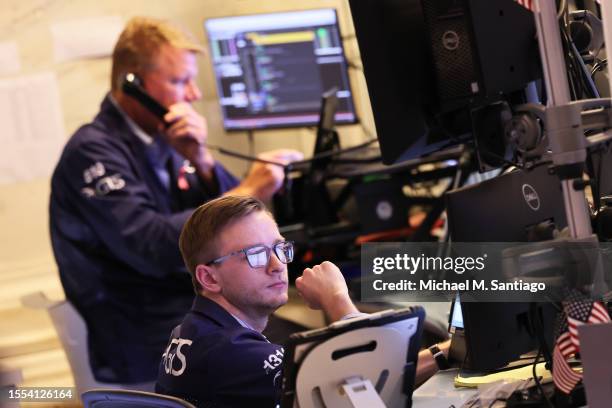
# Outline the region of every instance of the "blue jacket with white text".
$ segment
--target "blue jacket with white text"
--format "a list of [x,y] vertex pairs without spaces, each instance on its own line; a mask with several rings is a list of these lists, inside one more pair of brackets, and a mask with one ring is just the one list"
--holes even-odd
[[160,365],[156,392],[175,396],[191,402],[198,407],[215,408],[251,407],[274,408],[278,403],[280,396],[284,350],[280,345],[271,343],[259,332],[242,326],[232,315],[214,301],[202,296],[197,296],[193,304],[192,310],[186,315],[182,323],[173,330]]
[[[184,266],[178,247],[178,240],[182,226],[194,208],[236,186],[238,181],[219,164],[215,164],[216,187],[208,187],[194,174],[190,174],[185,159],[159,138],[149,145],[136,135],[122,114],[107,96],[93,122],[78,129],[66,145],[52,177],[50,205],[50,228],[53,250],[66,296],[84,318],[88,327],[88,341],[91,364],[97,381],[131,383],[153,381],[157,373],[157,367],[167,341],[167,335],[189,309],[194,296],[190,275]],[[159,174],[160,169],[165,170],[166,184]]]

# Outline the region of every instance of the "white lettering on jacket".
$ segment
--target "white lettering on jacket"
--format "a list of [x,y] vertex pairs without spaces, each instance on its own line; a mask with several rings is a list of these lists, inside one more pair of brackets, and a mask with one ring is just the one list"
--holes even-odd
[[[190,346],[193,340],[177,338],[172,339],[162,357],[163,361],[164,367],[166,374],[170,374],[174,376],[178,376],[182,375],[186,368],[187,364],[185,356],[180,349],[185,345]],[[179,369],[174,369],[174,365],[173,365],[175,357],[180,361],[181,365]],[[172,346],[176,345],[176,347]]]

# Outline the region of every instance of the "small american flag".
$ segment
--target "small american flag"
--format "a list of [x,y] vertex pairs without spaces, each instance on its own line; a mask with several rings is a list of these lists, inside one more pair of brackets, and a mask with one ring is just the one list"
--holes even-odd
[[534,1],[532,0],[515,0],[517,3],[530,10],[533,11],[533,5]]
[[557,326],[557,333],[555,345],[553,353],[553,380],[557,388],[567,394],[571,392],[579,381],[582,379],[582,374],[573,370],[568,363],[567,359],[580,351],[580,344],[578,334],[578,326],[585,324],[593,324],[610,322],[610,317],[605,307],[599,302],[595,302],[576,290],[572,290],[563,302],[563,312]]

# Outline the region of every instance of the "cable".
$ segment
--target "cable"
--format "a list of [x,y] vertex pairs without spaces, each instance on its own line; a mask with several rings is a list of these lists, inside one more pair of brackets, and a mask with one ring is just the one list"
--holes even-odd
[[485,150],[481,151],[481,155],[482,154],[498,160],[507,165],[513,166],[517,168],[522,169],[525,167],[523,164],[509,160],[495,153],[488,151]]
[[534,362],[532,366],[532,375],[537,388],[540,393],[545,400],[549,408],[554,408],[554,407],[548,397],[544,391],[536,372],[536,369],[540,355],[541,355],[542,350],[543,349],[539,348],[538,353]]
[[[259,162],[279,166],[288,169],[311,163],[321,159],[336,156],[341,154],[359,150],[377,142],[377,138],[372,136],[371,131],[359,120],[359,125],[370,139],[360,144],[346,148],[321,153],[304,160],[287,163],[260,158],[253,154],[253,135],[251,130],[248,135],[250,154],[245,154],[224,148],[219,146],[206,143],[202,145],[209,149],[231,157],[252,162]],[[344,159],[345,161],[357,163],[365,163],[373,161],[373,159]]]
[[577,65],[578,75],[581,83],[581,87],[583,87],[583,94],[585,89],[589,90],[586,93],[588,98],[599,98],[600,96],[598,91],[594,84],[592,79],[583,60],[574,43],[570,41],[570,50],[572,54],[575,61],[577,61]]
[[293,162],[289,165],[294,166],[298,166],[311,163],[311,162],[325,158],[336,156],[341,154],[359,150],[368,146],[373,143],[377,141],[377,139],[371,139],[367,141],[358,145],[342,149],[324,152],[313,156],[311,158],[299,161]]
[[561,38],[563,46],[565,62],[567,68],[568,84],[570,88],[571,96],[571,100],[578,100],[582,94],[582,89],[578,90],[577,88],[579,85],[578,81],[576,77],[576,71],[572,52],[571,54],[569,40],[566,31],[563,29],[561,29]]
[[601,206],[601,180],[602,164],[604,156],[604,152],[600,149],[596,154],[599,154],[598,167],[596,171],[596,190],[593,196],[594,205],[597,212]]
[[[561,32],[561,36],[565,58],[567,69],[568,80],[572,94],[572,99],[575,100],[586,98],[597,98],[599,93],[593,82],[593,76],[596,71],[595,64],[590,75],[582,57],[576,48],[571,36],[569,21],[569,12],[566,0],[560,6],[559,15],[564,14],[565,16],[561,22],[562,27]],[[586,18],[582,18],[582,24],[586,25]],[[601,51],[598,50],[596,55]]]
[[550,408],[554,408],[544,391],[538,377],[537,376],[536,369],[540,356],[544,357],[547,367],[551,367],[552,363],[552,355],[546,343],[544,336],[544,331],[542,317],[536,304],[531,302],[529,312],[534,329],[539,343],[538,352],[532,367],[532,375],[535,383],[538,389]]
[[607,58],[603,58],[605,59],[599,60],[593,65],[593,66],[591,70],[591,77],[593,78],[596,73],[602,70],[607,67]]
[[340,158],[335,160],[334,162],[336,163],[343,164],[365,164],[378,162],[380,161],[382,156],[378,155],[379,156],[374,156],[367,158],[362,158],[344,159]]
[[564,18],[567,10],[567,6],[568,6],[567,0],[561,0],[559,7],[559,9],[557,15],[558,19]]
[[564,22],[560,28],[561,39],[565,64],[567,68],[568,85],[570,86],[571,99],[574,100],[580,99],[580,96],[582,96],[582,89],[578,90],[579,82],[576,76],[577,69],[576,71],[574,60],[574,57],[571,51],[569,35],[568,36],[567,29]]
[[223,148],[219,146],[208,144],[203,144],[206,148],[213,150],[225,155],[252,162],[259,162],[279,166],[285,168],[299,167],[301,165],[308,164],[314,161],[361,149],[377,141],[377,139],[372,139],[358,145],[343,149],[325,152],[315,155],[308,159],[286,163],[271,160],[263,159],[259,157],[245,154]]
[[249,155],[251,156],[255,156],[255,150],[254,131],[252,130],[248,130],[247,133],[247,137],[249,149]]
[[271,160],[263,159],[259,157],[250,155],[244,154],[223,148],[222,147],[206,143],[202,145],[211,150],[216,151],[222,154],[244,160],[254,162],[259,162],[263,163],[270,164],[282,167],[287,167],[287,164]]

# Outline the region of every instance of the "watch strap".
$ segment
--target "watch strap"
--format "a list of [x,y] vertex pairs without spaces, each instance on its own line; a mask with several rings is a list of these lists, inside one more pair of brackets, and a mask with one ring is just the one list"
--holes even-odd
[[434,359],[435,360],[437,365],[440,370],[445,370],[450,368],[450,365],[447,359],[444,354],[439,348],[438,346],[434,344],[433,346],[429,347],[429,351],[431,352]]

